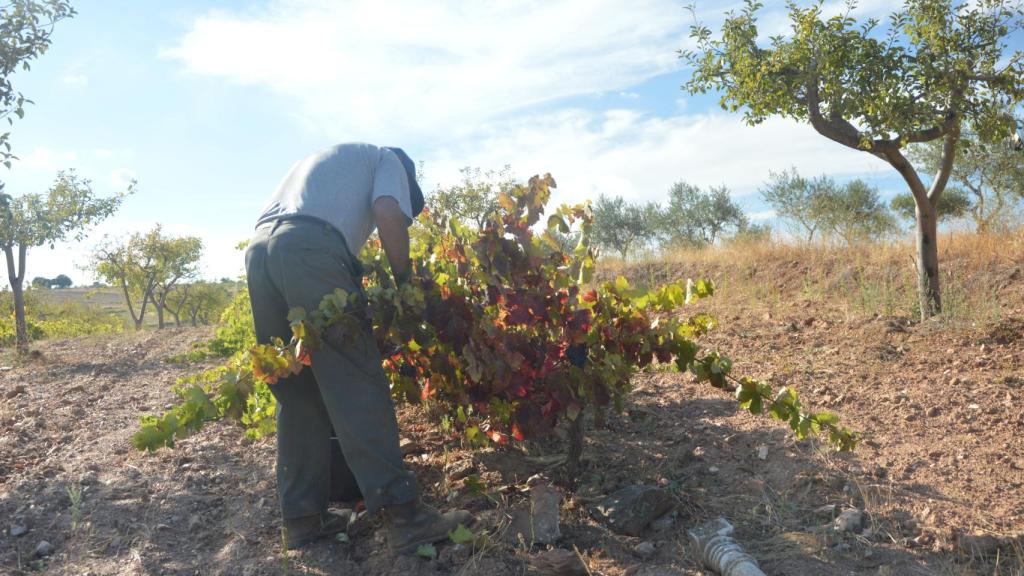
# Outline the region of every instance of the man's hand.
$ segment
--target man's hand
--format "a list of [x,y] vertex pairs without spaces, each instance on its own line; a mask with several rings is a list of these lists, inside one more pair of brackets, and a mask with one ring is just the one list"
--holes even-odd
[[409,240],[408,227],[411,223],[407,216],[402,212],[397,201],[393,197],[383,196],[376,200],[373,207],[374,216],[379,236],[397,284],[401,284],[409,280],[411,273],[409,257]]

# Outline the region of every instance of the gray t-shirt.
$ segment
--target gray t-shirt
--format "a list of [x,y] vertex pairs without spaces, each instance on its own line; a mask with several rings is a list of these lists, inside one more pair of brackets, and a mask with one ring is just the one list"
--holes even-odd
[[375,227],[372,205],[379,197],[392,196],[408,219],[413,219],[408,178],[400,159],[388,149],[362,143],[344,143],[314,154],[296,163],[282,181],[257,222],[257,227],[286,215],[303,215],[323,220],[334,226],[342,235],[353,254],[357,254]]

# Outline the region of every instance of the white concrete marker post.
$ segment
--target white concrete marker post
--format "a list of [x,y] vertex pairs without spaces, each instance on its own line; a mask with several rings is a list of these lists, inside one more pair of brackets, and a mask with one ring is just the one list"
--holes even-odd
[[753,557],[743,551],[742,547],[731,537],[734,528],[724,517],[708,522],[702,525],[691,529],[687,532],[695,555],[705,567],[723,576],[767,576],[759,567]]

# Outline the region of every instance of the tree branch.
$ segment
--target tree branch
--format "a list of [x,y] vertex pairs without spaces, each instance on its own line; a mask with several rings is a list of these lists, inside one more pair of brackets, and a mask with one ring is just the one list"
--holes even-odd
[[27,245],[21,243],[18,248],[18,256],[19,258],[18,267],[17,281],[20,285],[24,280],[26,269]]
[[818,133],[836,142],[857,150],[863,150],[860,146],[861,140],[859,131],[851,124],[844,119],[837,117],[825,119],[821,111],[821,106],[818,84],[818,78],[816,74],[812,74],[807,83],[807,105],[810,122]]
[[13,246],[3,246],[4,255],[5,253],[9,282],[13,287],[16,283],[17,277],[16,268],[13,251]]
[[959,140],[959,127],[954,127],[945,137],[942,150],[939,169],[927,194],[928,199],[933,205],[937,205],[939,199],[947,184],[954,165],[956,150],[956,146]]
[[893,148],[885,151],[883,156],[900,174],[908,185],[913,195],[918,206],[922,206],[929,201],[927,192],[919,176],[912,165],[898,148]]

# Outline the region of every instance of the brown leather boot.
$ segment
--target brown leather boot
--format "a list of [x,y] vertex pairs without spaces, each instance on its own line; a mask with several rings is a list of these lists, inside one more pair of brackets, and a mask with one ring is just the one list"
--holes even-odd
[[420,546],[448,539],[448,534],[461,524],[470,529],[475,523],[475,518],[467,510],[454,510],[442,514],[436,509],[417,500],[407,504],[397,505],[386,508],[384,512],[389,548],[395,554],[414,554]]
[[347,530],[350,517],[326,511],[317,515],[313,515],[284,520],[285,542],[288,549],[296,549],[322,538],[334,535]]

